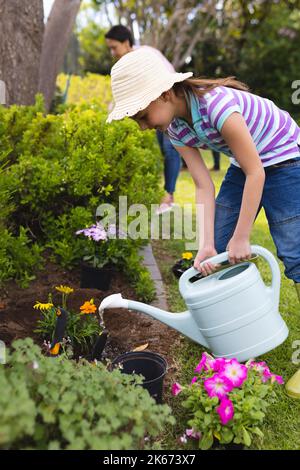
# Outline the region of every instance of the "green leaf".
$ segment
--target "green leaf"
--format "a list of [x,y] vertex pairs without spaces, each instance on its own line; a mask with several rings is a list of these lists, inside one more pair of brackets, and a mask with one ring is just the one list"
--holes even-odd
[[243,440],[245,445],[249,447],[251,444],[251,438],[248,432],[244,426],[243,428]]
[[211,448],[213,444],[214,439],[213,438],[213,434],[211,431],[207,433],[204,433],[202,438],[200,439],[199,444],[199,448],[203,450],[207,450]]

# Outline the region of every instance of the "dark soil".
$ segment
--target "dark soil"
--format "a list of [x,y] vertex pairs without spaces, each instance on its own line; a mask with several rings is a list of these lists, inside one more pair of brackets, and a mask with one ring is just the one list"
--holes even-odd
[[[49,261],[45,270],[38,273],[37,278],[24,290],[13,282],[8,283],[0,293],[0,338],[8,347],[14,339],[32,337],[37,344],[42,345],[43,339],[34,333],[40,312],[32,308],[36,301],[47,302],[49,292],[53,294],[54,303],[60,304],[61,295],[55,290],[55,286],[66,285],[74,288],[74,292],[68,297],[68,307],[72,310],[77,310],[87,300],[94,299],[97,308],[104,297],[114,293],[121,293],[124,298],[138,300],[133,289],[123,275],[117,272],[114,276],[109,290],[104,292],[94,289],[80,289],[80,269],[68,271]],[[105,325],[109,332],[109,338],[105,350],[107,357],[113,359],[120,354],[132,350],[137,347],[148,343],[147,350],[159,353],[167,359],[169,370],[165,385],[169,388],[173,373],[176,369],[172,355],[172,349],[180,339],[180,334],[167,326],[144,314],[123,309],[110,309],[104,312]]]

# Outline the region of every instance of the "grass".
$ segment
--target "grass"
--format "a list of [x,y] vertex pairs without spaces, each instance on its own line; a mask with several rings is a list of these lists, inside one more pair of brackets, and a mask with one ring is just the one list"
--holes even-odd
[[[265,436],[263,442],[253,441],[251,448],[285,450],[290,449],[295,450],[300,448],[300,400],[295,400],[288,397],[285,392],[284,386],[277,386],[277,402],[270,406],[262,428]],[[279,261],[282,277],[280,300],[280,311],[289,328],[289,337],[285,342],[274,350],[258,358],[266,361],[272,372],[283,376],[286,382],[299,367],[292,362],[292,355],[297,350],[293,346],[293,342],[300,339],[300,308],[293,282],[285,277],[283,264]],[[185,249],[185,240],[154,240],[153,247],[166,287],[170,311],[182,311],[186,309],[184,302],[178,291],[178,283],[170,269],[174,262],[180,258],[182,253]],[[174,351],[178,365],[178,381],[184,383],[192,378],[194,367],[198,362],[203,350],[200,346],[184,338],[179,350]],[[178,422],[173,429],[169,429],[160,445],[167,449],[175,449],[179,447],[178,438],[186,428],[186,417],[178,398],[172,398],[169,403],[172,407]],[[256,220],[251,236],[251,243],[260,245],[266,248],[276,256],[276,250],[268,228],[268,224],[263,209]],[[195,194],[194,185],[189,172],[183,169],[178,180],[176,190],[176,202],[181,204],[194,202]],[[228,158],[221,156],[221,171],[211,173],[217,190],[220,186],[228,166]],[[265,282],[269,283],[271,279],[270,269],[265,261],[259,261],[259,268]],[[203,153],[208,166],[212,166],[212,158],[210,152]]]

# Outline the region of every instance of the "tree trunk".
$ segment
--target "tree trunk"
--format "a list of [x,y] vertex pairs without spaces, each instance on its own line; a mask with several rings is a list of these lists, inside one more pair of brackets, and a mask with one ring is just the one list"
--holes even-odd
[[39,90],[44,96],[46,109],[49,110],[54,94],[57,75],[63,63],[64,55],[66,49],[70,38],[77,14],[80,6],[81,0],[55,0],[46,25],[43,43],[42,54],[40,63],[39,82]]
[[18,104],[29,105],[34,103],[35,95],[38,89],[38,82],[39,64],[42,45],[44,27],[43,16],[44,18],[43,4],[43,0],[0,0],[0,79],[6,84],[6,104]]

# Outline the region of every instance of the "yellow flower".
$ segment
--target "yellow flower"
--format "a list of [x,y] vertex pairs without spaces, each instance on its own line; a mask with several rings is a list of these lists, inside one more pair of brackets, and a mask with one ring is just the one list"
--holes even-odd
[[86,301],[80,308],[81,312],[81,314],[86,314],[95,313],[96,309],[96,306],[94,305],[94,301],[92,298],[90,301]]
[[42,303],[38,301],[36,301],[36,303],[33,307],[33,308],[38,309],[42,311],[43,310],[49,310],[52,306],[53,308],[53,304],[51,303]]
[[189,260],[193,258],[193,254],[190,252],[186,252],[182,253],[182,259],[186,259]]
[[69,294],[73,292],[74,290],[74,289],[67,286],[61,285],[60,286],[56,286],[55,289],[60,292],[68,295]]

